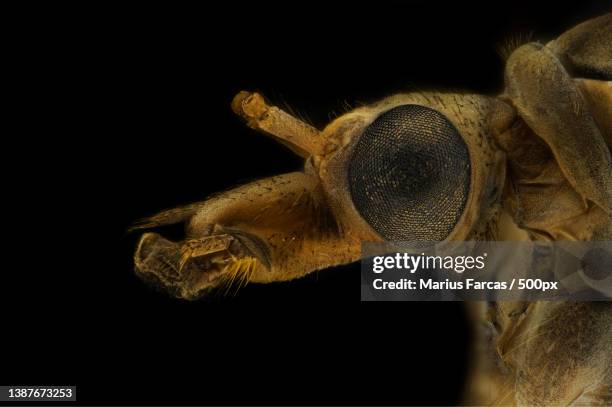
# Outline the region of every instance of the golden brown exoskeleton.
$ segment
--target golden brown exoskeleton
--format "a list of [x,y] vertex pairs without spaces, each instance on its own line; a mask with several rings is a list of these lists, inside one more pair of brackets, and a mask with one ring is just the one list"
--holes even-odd
[[[166,211],[145,220],[138,229],[185,222],[186,239],[174,243],[154,233],[144,233],[134,256],[137,274],[159,283],[179,298],[196,299],[216,288],[251,282],[263,283],[295,279],[313,271],[359,260],[362,241],[384,241],[383,234],[365,219],[352,199],[348,176],[352,155],[361,136],[380,115],[405,104],[425,107],[442,115],[458,130],[469,153],[469,191],[457,221],[444,240],[612,240],[612,31],[612,13],[576,26],[548,44],[528,43],[514,50],[506,60],[504,93],[496,97],[459,93],[419,92],[398,94],[343,114],[320,131],[269,104],[257,93],[240,92],[231,106],[251,127],[278,139],[306,160],[304,170],[257,181],[214,196],[205,201]],[[473,306],[475,325],[485,326],[479,356],[465,397],[468,404],[517,405],[612,405],[612,305],[608,302],[590,303],[546,302],[499,302],[487,307]]]

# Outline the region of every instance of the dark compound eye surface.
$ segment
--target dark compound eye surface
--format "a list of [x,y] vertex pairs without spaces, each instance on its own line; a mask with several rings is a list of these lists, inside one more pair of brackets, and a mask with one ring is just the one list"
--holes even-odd
[[432,109],[417,105],[401,105],[381,114],[362,134],[352,154],[348,175],[352,200],[359,213],[377,233],[387,240],[404,241],[442,241],[450,234],[464,211],[470,187],[470,161],[467,146],[458,131],[444,115]]

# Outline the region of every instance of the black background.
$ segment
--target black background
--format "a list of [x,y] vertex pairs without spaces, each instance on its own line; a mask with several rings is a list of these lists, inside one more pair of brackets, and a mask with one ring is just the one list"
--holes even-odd
[[290,283],[248,286],[233,297],[191,303],[175,300],[149,288],[133,275],[131,256],[138,236],[125,233],[131,222],[162,209],[206,198],[209,194],[258,178],[299,169],[302,162],[283,147],[247,128],[228,108],[232,98],[241,89],[258,90],[281,107],[291,106],[321,128],[344,109],[344,104],[367,103],[396,92],[413,89],[455,89],[488,94],[497,94],[503,89],[503,61],[496,52],[499,45],[516,33],[546,42],[574,24],[607,11],[603,3],[547,4],[516,3],[464,4],[431,2],[323,4],[225,3],[195,6],[129,6],[23,10],[18,17],[24,24],[9,38],[24,37],[28,45],[17,49],[33,63],[20,62],[24,74],[22,98],[34,113],[23,118],[14,148],[5,157],[18,154],[18,161],[7,169],[7,222],[17,227],[4,269],[3,304],[5,346],[0,365],[0,384],[77,384],[80,404],[166,404],[457,404],[467,365],[468,328],[461,303],[360,303],[358,264],[327,270]]

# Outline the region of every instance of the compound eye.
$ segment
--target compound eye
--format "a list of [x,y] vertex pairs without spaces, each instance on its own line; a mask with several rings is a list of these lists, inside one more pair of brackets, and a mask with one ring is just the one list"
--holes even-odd
[[466,143],[454,125],[440,112],[423,106],[410,104],[396,107],[380,115],[362,134],[353,151],[348,170],[349,184],[352,201],[360,214],[373,229],[384,239],[398,241],[441,241],[447,238],[455,227],[464,211],[469,193],[471,174],[470,159]]

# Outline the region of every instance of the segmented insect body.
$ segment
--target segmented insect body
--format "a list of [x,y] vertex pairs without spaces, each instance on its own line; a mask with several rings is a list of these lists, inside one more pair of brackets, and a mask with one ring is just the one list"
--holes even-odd
[[[506,62],[504,94],[494,97],[472,94],[425,92],[398,94],[341,115],[321,131],[268,104],[258,93],[240,92],[231,107],[255,129],[279,140],[305,159],[304,170],[257,181],[220,194],[206,201],[163,212],[144,221],[137,229],[184,222],[186,226],[186,240],[173,243],[154,233],[143,234],[134,257],[138,274],[161,284],[179,298],[194,299],[232,283],[287,281],[320,269],[359,260],[362,242],[394,239],[475,240],[612,240],[612,46],[612,13],[576,26],[548,44],[528,43],[511,52]],[[486,350],[478,353],[467,394],[469,404],[526,405],[612,404],[612,307],[610,303],[524,302],[499,302],[472,315],[477,326],[483,320],[489,328],[482,336]]]

